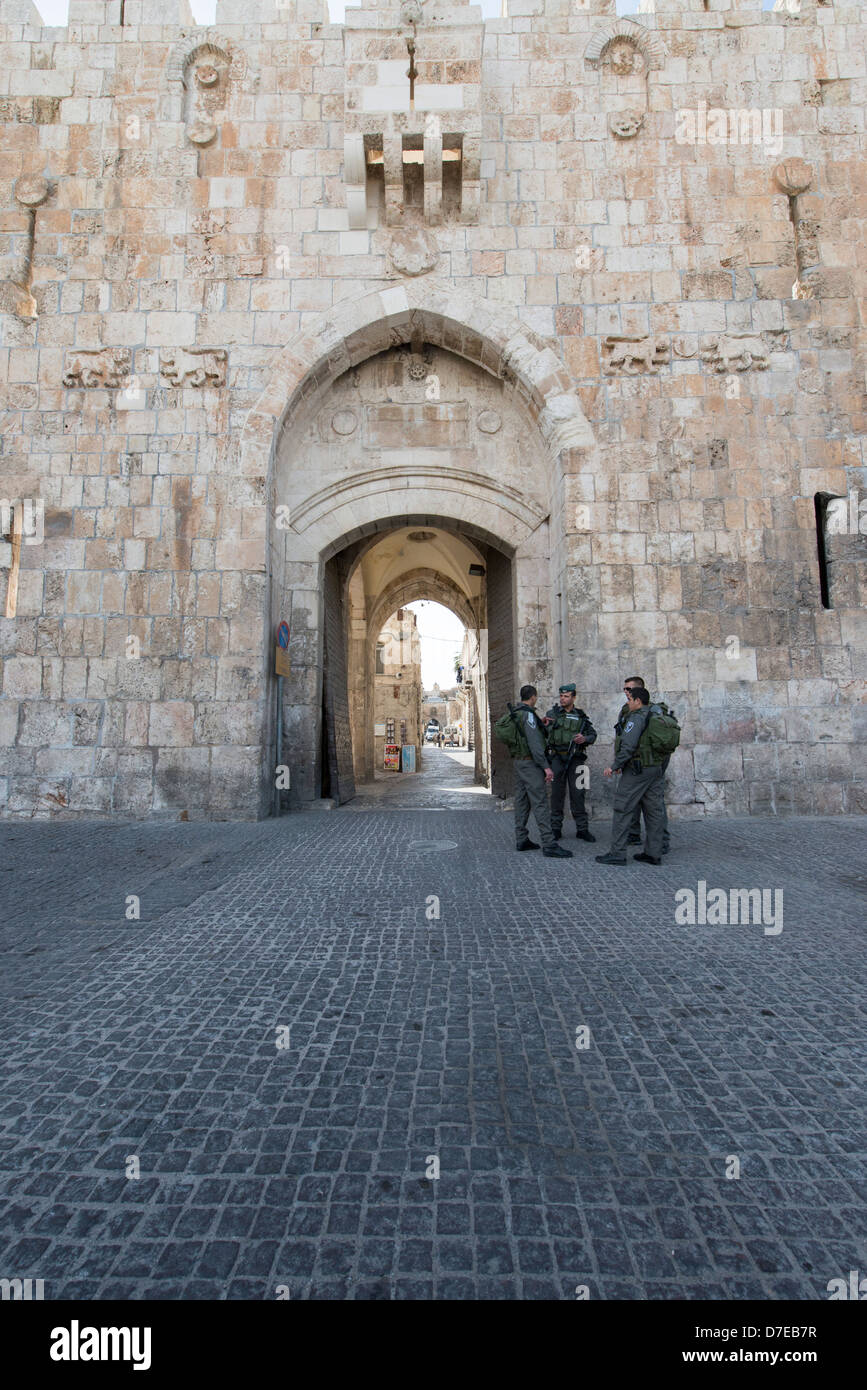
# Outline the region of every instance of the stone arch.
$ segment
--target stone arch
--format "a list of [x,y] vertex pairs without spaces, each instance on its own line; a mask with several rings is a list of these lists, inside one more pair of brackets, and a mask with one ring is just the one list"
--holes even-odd
[[[464,593],[454,581],[440,571],[432,568],[417,568],[394,579],[378,596],[369,613],[363,659],[363,675],[365,694],[358,702],[357,711],[369,716],[367,704],[374,681],[376,644],[380,632],[393,613],[419,599],[427,599],[448,608],[475,637],[475,648],[481,658],[475,672],[471,695],[474,725],[475,776],[478,782],[486,782],[490,772],[490,734],[486,717],[488,696],[486,658],[487,654],[483,647],[482,629],[487,630],[487,602],[484,592],[474,598]],[[356,717],[353,729],[354,766],[370,777],[374,767],[372,742]],[[485,551],[478,549],[478,558],[484,562]],[[460,537],[466,543],[466,534]]]
[[283,349],[272,366],[268,383],[249,414],[240,440],[239,471],[248,476],[268,476],[279,431],[301,403],[311,399],[351,368],[379,352],[419,337],[481,366],[486,371],[512,385],[536,424],[552,461],[569,449],[591,449],[595,442],[572,380],[554,347],[525,326],[508,309],[468,292],[428,279],[423,283],[408,283],[371,291],[340,303],[317,319]]
[[419,569],[403,575],[389,586],[378,600],[370,615],[368,637],[374,644],[384,622],[398,609],[420,599],[429,599],[450,609],[466,626],[478,629],[481,615],[476,612],[470,599],[447,577],[432,569]]
[[170,51],[165,72],[166,80],[171,87],[186,87],[189,68],[197,58],[204,55],[222,58],[233,70],[233,75],[241,76],[246,69],[246,54],[241,50],[237,50],[223,34],[211,28],[202,28],[176,42]]
[[649,70],[662,68],[665,62],[666,52],[662,38],[658,33],[631,19],[621,18],[614,23],[604,26],[594,33],[584,53],[585,62],[594,67],[598,66],[606,47],[619,38],[631,41],[641,53]]
[[[315,799],[318,772],[327,757],[318,730],[337,731],[347,706],[344,692],[336,719],[328,703],[334,669],[346,670],[345,601],[347,572],[355,547],[376,533],[404,526],[445,526],[486,546],[489,580],[500,597],[496,668],[488,693],[500,703],[512,697],[516,678],[546,683],[561,652],[562,628],[556,606],[568,589],[567,503],[574,474],[588,473],[596,445],[577,394],[554,346],[523,325],[510,310],[446,283],[430,280],[367,291],[318,316],[276,356],[267,385],[249,414],[235,454],[239,488],[249,505],[223,509],[217,559],[227,567],[270,573],[262,783],[266,785],[273,700],[270,629],[274,619],[291,621],[290,657],[299,674],[286,690],[283,706],[285,738],[307,752],[307,764],[293,782],[293,799]],[[465,386],[479,409],[495,383],[514,449],[515,429],[525,429],[533,465],[523,492],[500,471],[492,444],[458,448],[454,467],[449,452],[432,461],[424,447],[390,446],[357,457],[357,466],[304,469],[301,439],[314,437],[331,389],[342,395],[365,377],[364,363],[406,343],[418,354],[427,345],[451,361],[473,364]],[[495,757],[492,777],[501,795],[508,778]],[[279,527],[274,517],[285,503],[289,522]],[[339,749],[343,767],[351,766],[352,749]],[[262,527],[250,523],[256,507],[264,514]],[[343,643],[337,667],[329,656]]]

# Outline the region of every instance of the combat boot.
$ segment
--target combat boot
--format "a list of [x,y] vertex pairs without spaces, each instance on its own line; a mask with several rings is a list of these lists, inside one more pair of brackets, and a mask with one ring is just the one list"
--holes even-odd
[[573,857],[572,851],[567,850],[558,844],[553,844],[555,845],[543,847],[543,855],[547,857],[560,858],[569,858]]

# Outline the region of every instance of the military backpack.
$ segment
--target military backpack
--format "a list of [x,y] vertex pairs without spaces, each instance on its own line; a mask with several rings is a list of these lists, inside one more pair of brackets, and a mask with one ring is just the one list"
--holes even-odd
[[512,758],[525,757],[530,755],[529,745],[523,727],[522,721],[514,706],[509,703],[507,711],[496,723],[493,728],[494,735],[506,746]]
[[649,705],[649,715],[638,745],[638,756],[643,767],[657,766],[665,762],[679,745],[681,731],[677,719],[663,701]]

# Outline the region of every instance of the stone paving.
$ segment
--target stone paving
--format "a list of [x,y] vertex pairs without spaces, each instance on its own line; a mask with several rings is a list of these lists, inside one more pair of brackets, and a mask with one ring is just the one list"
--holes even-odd
[[[297,814],[264,824],[0,824],[4,1078],[0,1095],[0,1277],[45,1278],[47,1298],[275,1299],[280,1285],[298,1299],[573,1299],[582,1285],[592,1299],[825,1299],[828,1280],[866,1269],[864,820],[721,820],[673,824],[673,849],[661,867],[602,868],[587,844],[568,862],[513,852],[510,816],[445,808]],[[761,926],[677,926],[674,892],[704,880],[710,886],[783,888],[784,930],[769,936]],[[141,897],[141,920],[124,919],[128,895]],[[125,1177],[130,1155],[139,1158],[140,1178]]]
[[474,780],[474,752],[460,749],[439,749],[427,744],[423,750],[420,770],[415,773],[377,771],[374,782],[361,785],[352,801],[345,803],[345,810],[388,809],[402,807],[461,810],[472,809],[503,809],[484,786]]

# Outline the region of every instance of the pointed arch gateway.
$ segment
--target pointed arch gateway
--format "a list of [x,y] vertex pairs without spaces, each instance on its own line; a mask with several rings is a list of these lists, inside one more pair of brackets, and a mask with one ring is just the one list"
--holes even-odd
[[[279,354],[265,389],[248,416],[236,456],[242,486],[264,496],[264,527],[255,541],[246,540],[226,508],[221,542],[248,557],[258,548],[268,581],[267,643],[263,684],[261,785],[263,813],[271,801],[275,760],[290,765],[294,802],[314,801],[325,785],[338,801],[354,794],[348,711],[349,617],[345,597],[358,554],[375,538],[413,526],[471,541],[485,557],[483,611],[487,622],[490,706],[498,713],[524,680],[549,689],[554,664],[564,660],[570,502],[588,496],[588,476],[594,473],[595,442],[571,379],[553,346],[528,329],[508,309],[450,285],[427,280],[382,288],[341,303],[318,318]],[[290,622],[292,675],[284,681],[284,742],[278,758],[274,742],[273,629],[281,619]],[[508,767],[493,766],[492,786],[502,795],[510,789]]]

